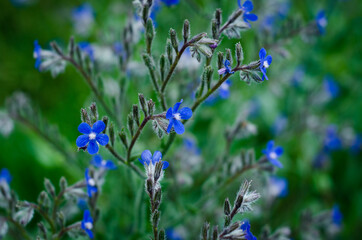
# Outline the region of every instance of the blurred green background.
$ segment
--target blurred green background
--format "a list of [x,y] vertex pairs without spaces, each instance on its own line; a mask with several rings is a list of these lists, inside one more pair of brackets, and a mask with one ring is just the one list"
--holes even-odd
[[[194,119],[188,128],[198,142],[204,160],[210,164],[223,152],[224,145],[223,136],[226,127],[233,124],[241,109],[246,108],[248,100],[257,97],[261,105],[260,114],[252,120],[258,127],[258,135],[233,143],[231,153],[238,156],[240,149],[255,147],[256,155],[260,156],[267,141],[273,139],[286,150],[282,159],[285,168],[278,171],[278,175],[286,177],[289,181],[289,196],[276,201],[269,213],[257,218],[253,232],[257,235],[261,225],[268,223],[274,228],[280,225],[290,225],[293,230],[298,228],[300,212],[308,207],[315,213],[327,209],[338,203],[344,216],[341,239],[359,238],[359,230],[362,226],[362,164],[361,153],[352,155],[347,146],[333,153],[327,167],[320,169],[313,168],[312,162],[322,145],[324,130],[316,131],[303,125],[311,116],[323,119],[323,123],[337,125],[339,129],[348,128],[357,134],[362,132],[362,98],[360,93],[362,70],[362,45],[360,41],[362,34],[362,5],[360,1],[291,1],[290,17],[298,17],[303,23],[312,22],[318,10],[323,8],[327,10],[328,25],[326,34],[307,44],[298,36],[282,44],[290,57],[283,57],[274,50],[267,50],[273,57],[273,63],[268,72],[269,80],[261,84],[247,85],[234,76],[230,99],[221,101],[212,106],[203,106],[194,114]],[[78,136],[79,110],[94,100],[86,83],[73,67],[67,66],[66,71],[53,79],[49,73],[39,73],[34,67],[33,42],[36,38],[45,49],[53,39],[65,47],[70,36],[75,35],[76,41],[105,42],[108,35],[112,35],[117,41],[132,7],[131,1],[89,1],[95,12],[95,25],[90,35],[85,37],[74,34],[71,16],[72,9],[85,2],[68,0],[58,1],[35,1],[28,5],[19,5],[7,0],[0,2],[0,106],[4,107],[5,99],[15,91],[22,91],[27,93],[49,122],[58,126],[59,131],[71,144],[70,150],[76,152],[75,140]],[[76,158],[82,167],[78,169],[69,165],[64,156],[33,131],[22,124],[16,123],[14,130],[8,137],[0,136],[0,168],[7,167],[13,176],[12,188],[17,191],[20,199],[35,201],[43,186],[44,177],[50,178],[55,184],[63,175],[72,183],[83,177],[83,171],[89,158],[85,153],[77,153]],[[163,52],[169,28],[177,29],[180,38],[184,18],[190,19],[192,35],[202,31],[210,32],[210,19],[215,8],[222,8],[224,19],[237,7],[236,1],[180,0],[180,4],[171,8],[163,7],[157,15],[157,34],[154,47],[155,56]],[[120,221],[128,222],[127,203],[140,192],[124,185],[127,180],[127,172],[121,169],[122,177],[112,172],[102,191],[111,191],[120,180],[125,190],[119,190],[111,196],[100,201],[123,216]],[[258,59],[258,50],[266,44],[257,22],[252,24],[252,29],[242,34],[241,40],[223,40],[221,48],[227,47],[233,49],[236,42],[240,41],[243,47],[246,63]],[[319,105],[307,100],[312,95],[317,94],[322,85],[324,76],[330,74],[341,88],[339,96],[325,104]],[[142,87],[150,84],[148,78],[131,80],[127,90],[128,102],[136,104],[137,92],[143,92],[151,98],[156,99],[149,87]],[[275,136],[270,129],[279,114],[285,114],[288,119],[288,127],[282,134]],[[298,65],[304,65],[305,71],[301,89],[293,88],[289,82]],[[150,141],[145,141],[151,133],[149,129],[136,151],[141,151],[142,147],[154,150],[160,141],[153,135]],[[267,2],[255,0],[255,11],[260,19],[268,13]],[[223,200],[227,195],[232,199],[239,185],[235,183],[227,193],[220,194],[217,204],[222,209]],[[190,82],[196,79],[183,79],[183,71],[177,71],[174,82]],[[142,49],[142,39],[135,51],[134,59],[140,61]],[[179,139],[168,155],[170,159],[183,142]],[[122,224],[122,234],[127,235],[127,224]],[[177,100],[170,92],[169,105]],[[112,215],[110,211],[102,216],[104,220]],[[170,84],[169,92],[176,91]],[[138,184],[137,190],[144,186]],[[116,226],[113,233],[116,237]],[[125,120],[126,114],[121,117]]]

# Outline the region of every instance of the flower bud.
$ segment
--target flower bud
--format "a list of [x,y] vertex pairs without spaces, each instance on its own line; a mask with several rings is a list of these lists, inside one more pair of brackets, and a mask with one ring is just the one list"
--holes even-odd
[[132,109],[133,117],[138,127],[140,124],[140,119],[139,121],[140,117],[139,114],[139,110],[138,105],[134,104]]
[[98,113],[96,103],[93,102],[90,106],[90,110],[91,122],[94,123],[98,120]]
[[225,58],[230,61],[230,64],[232,64],[232,57],[231,50],[230,49],[226,49],[226,54]]
[[173,56],[172,45],[170,39],[168,39],[166,45],[166,52],[169,62],[170,65],[172,65],[173,61]]
[[158,240],[165,240],[166,239],[165,234],[165,233],[164,229],[161,229],[158,236]]
[[57,196],[56,195],[55,190],[55,188],[49,179],[45,178],[44,181],[44,185],[47,192],[53,197]]
[[216,19],[212,20],[212,33],[213,39],[217,39],[218,37],[218,30],[216,20],[214,20]]
[[108,128],[110,141],[112,146],[114,146],[115,136],[114,125],[112,122],[110,123]]
[[218,69],[219,69],[223,68],[224,60],[224,56],[223,52],[218,52]]
[[172,46],[174,49],[177,54],[178,52],[178,43],[177,34],[175,30],[171,28],[169,32],[170,37]]
[[102,120],[104,123],[106,127],[105,128],[103,132],[104,134],[106,132],[108,124],[108,120],[109,120],[107,116],[104,116],[102,119]]
[[188,19],[185,19],[184,21],[183,28],[183,32],[184,44],[187,43],[188,39],[190,36],[190,23]]
[[203,33],[198,34],[192,38],[189,42],[191,45],[191,43],[195,43],[202,39],[203,37],[207,36],[207,33],[203,32]]
[[157,210],[156,209],[152,216],[152,222],[153,226],[157,228],[157,227],[159,223],[160,216],[160,212]]
[[66,189],[68,185],[68,184],[66,179],[63,175],[60,179],[59,183],[60,189],[63,193]]
[[230,202],[228,198],[226,198],[224,204],[224,213],[225,215],[229,215],[231,211],[231,207]]
[[235,54],[237,62],[238,66],[239,65],[243,62],[244,56],[243,57],[243,52],[240,42],[236,44],[235,49]]
[[221,9],[216,9],[215,14],[215,19],[217,30],[218,32],[219,30],[221,25],[222,19],[222,13]]
[[202,228],[202,239],[204,240],[208,240],[208,233],[210,225],[208,222],[205,222]]
[[128,148],[128,144],[126,135],[123,127],[121,130],[121,132],[119,132],[119,137],[121,141],[126,149]]
[[218,226],[214,226],[213,231],[212,240],[218,240]]
[[154,38],[155,32],[153,23],[151,19],[150,18],[147,20],[146,27],[146,39],[147,49],[150,49],[152,44],[152,42]]
[[127,120],[128,125],[128,129],[132,137],[134,136],[134,120],[132,114],[129,114],[127,119],[128,121]]
[[164,54],[163,53],[160,57],[160,59],[159,63],[160,69],[161,81],[163,82],[165,78],[166,58]]
[[147,103],[148,109],[148,114],[152,116],[155,110],[155,104],[152,100],[151,98]]
[[82,122],[86,122],[86,123],[90,124],[90,119],[88,113],[86,109],[82,108],[81,111],[81,120]]
[[146,101],[143,94],[139,93],[138,96],[139,100],[139,104],[141,108],[144,113],[144,114],[146,118],[148,114],[147,113],[147,108]]

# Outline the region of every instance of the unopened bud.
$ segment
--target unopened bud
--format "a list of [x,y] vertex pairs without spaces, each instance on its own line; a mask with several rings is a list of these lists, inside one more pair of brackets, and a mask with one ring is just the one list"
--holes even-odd
[[119,132],[119,137],[121,141],[126,149],[128,148],[128,144],[126,135],[123,127],[121,130],[121,132]]
[[166,54],[168,58],[170,66],[171,64],[172,66],[173,60],[173,54],[172,45],[170,39],[168,39],[166,45]]
[[219,69],[223,68],[224,62],[224,54],[222,52],[218,52],[218,56],[217,54],[218,58],[218,69]]
[[244,56],[243,57],[243,52],[240,42],[236,44],[235,49],[235,53],[238,66],[239,65],[243,62]]
[[202,229],[202,239],[204,240],[208,240],[208,233],[210,225],[208,222],[205,222]]
[[152,100],[151,98],[147,103],[148,109],[148,114],[152,116],[155,110],[155,104]]
[[114,146],[115,139],[115,135],[114,126],[112,122],[110,123],[108,128],[110,141],[112,146]]
[[218,226],[214,226],[213,231],[212,240],[218,240]]
[[55,197],[55,195],[56,197],[55,188],[49,179],[45,178],[44,183],[45,188],[48,193],[53,197]]
[[231,211],[231,207],[230,202],[228,198],[226,198],[224,204],[224,213],[225,215],[229,215]]
[[164,229],[161,229],[158,236],[158,240],[165,240],[166,239],[165,234],[165,233]]
[[143,94],[139,93],[138,96],[139,100],[139,104],[141,108],[144,113],[145,117],[148,116],[147,109],[146,101]]
[[87,122],[85,123],[91,124],[90,119],[88,113],[86,109],[82,108],[81,111],[81,121],[83,122]]
[[230,49],[226,49],[226,54],[225,58],[230,61],[231,65],[232,63],[232,57],[231,50]]
[[128,122],[127,120],[128,124],[128,128],[132,137],[134,136],[134,120],[132,114],[129,114],[128,117]]
[[165,78],[166,58],[164,54],[163,53],[160,57],[160,59],[159,63],[160,69],[161,81],[163,82]]
[[66,178],[63,176],[62,176],[59,182],[60,189],[63,193],[65,191],[68,185]]
[[156,209],[152,216],[152,221],[154,227],[155,225],[156,229],[159,223],[160,216],[160,212],[157,210]]
[[189,20],[185,19],[183,26],[183,32],[184,44],[187,43],[188,40],[190,36],[190,24]]
[[169,32],[170,37],[172,46],[174,49],[177,54],[178,52],[178,43],[177,34],[175,30],[171,28]]
[[207,36],[207,33],[203,32],[203,33],[198,34],[192,38],[189,42],[190,43],[195,43],[199,41],[204,37]]
[[102,119],[102,121],[103,121],[105,125],[105,129],[104,129],[103,133],[105,133],[107,129],[109,118],[106,116],[105,115]]
[[98,113],[96,103],[93,102],[90,106],[91,120],[92,123],[96,122],[98,119]]

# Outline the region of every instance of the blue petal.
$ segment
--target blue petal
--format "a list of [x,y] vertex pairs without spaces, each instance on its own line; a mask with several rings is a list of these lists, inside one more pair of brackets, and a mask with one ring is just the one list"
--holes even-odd
[[105,168],[111,170],[118,168],[117,167],[112,161],[108,160],[106,163]]
[[278,157],[282,155],[283,153],[283,148],[279,146],[277,147],[276,147],[274,151],[277,155]]
[[268,78],[266,74],[266,69],[264,67],[260,68],[260,69],[263,75],[262,79],[264,82],[264,79],[268,80]]
[[246,14],[248,13],[244,14],[244,18],[245,18],[250,21],[257,21],[258,20],[258,16],[254,14],[250,13],[252,14]]
[[268,55],[266,58],[267,63],[270,65],[272,62],[272,56]]
[[89,154],[91,154],[92,155],[97,153],[99,149],[97,142],[95,140],[91,140],[88,145],[87,149]]
[[259,52],[260,61],[261,59],[262,61],[265,57],[266,55],[266,51],[263,47]]
[[10,181],[11,183],[12,177],[8,169],[4,168],[3,168],[0,173],[0,180],[4,179],[9,185]]
[[246,12],[251,12],[253,9],[253,3],[251,1],[247,0],[247,2],[246,0],[242,6],[243,10]]
[[93,221],[91,217],[90,211],[89,210],[85,210],[84,213],[83,221],[86,222],[92,222]]
[[104,146],[108,144],[109,140],[109,139],[108,135],[104,134],[99,134],[96,136],[96,140],[100,145]]
[[279,160],[275,159],[273,159],[269,158],[269,162],[275,166],[279,168],[283,168],[283,166]]
[[76,144],[79,148],[84,147],[88,144],[89,140],[89,136],[87,135],[82,135],[78,137],[76,141]]
[[166,118],[169,119],[171,119],[173,116],[172,107],[170,107],[167,112],[166,114]]
[[272,150],[274,146],[274,142],[275,141],[271,140],[267,143],[267,150],[268,152],[272,151]]
[[220,97],[223,99],[227,99],[229,97],[230,93],[230,91],[229,90],[221,89],[220,88],[219,93]]
[[228,66],[230,66],[230,61],[226,59],[224,62],[225,69],[226,67],[228,70]]
[[179,112],[178,111],[179,107],[183,101],[183,99],[181,99],[181,101],[175,104],[173,108],[173,113]]
[[88,172],[89,174],[89,170],[90,169],[86,168],[85,173],[85,178],[88,185],[89,176]]
[[89,238],[93,239],[94,237],[94,236],[91,230],[87,229],[85,230],[87,234],[89,237]]
[[169,124],[167,129],[167,133],[171,133],[170,132],[174,124],[174,120],[175,122],[176,120],[172,118],[169,120]]
[[242,0],[238,0],[238,5],[240,9],[242,8],[241,1]]
[[91,162],[94,166],[99,167],[101,167],[102,157],[99,155],[95,155],[93,158],[92,162]]
[[81,133],[86,134],[90,134],[92,129],[91,128],[88,123],[82,122],[78,127],[78,131]]
[[162,159],[162,153],[159,151],[155,151],[152,158],[152,163],[154,164]]
[[180,122],[182,121],[179,121],[175,120],[174,123],[174,129],[177,134],[179,134],[179,135],[184,133],[185,129],[182,123]]
[[163,161],[163,168],[161,169],[166,169],[169,165],[170,164],[166,161]]
[[181,118],[182,119],[188,120],[187,119],[191,118],[192,114],[192,110],[190,109],[191,108],[185,107],[183,108],[179,111]]
[[151,162],[152,158],[152,152],[151,154],[150,150],[144,150],[141,155],[142,160],[146,163],[149,164]]
[[145,165],[145,161],[141,158],[139,159],[138,159],[141,164]]
[[97,134],[101,133],[105,128],[106,127],[104,122],[100,120],[96,122],[95,122],[92,127],[92,131]]

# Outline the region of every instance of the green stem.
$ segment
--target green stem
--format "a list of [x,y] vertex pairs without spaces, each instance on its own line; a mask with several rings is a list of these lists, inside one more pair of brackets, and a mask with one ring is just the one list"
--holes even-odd
[[19,229],[19,230],[21,234],[24,238],[25,239],[30,240],[32,239],[28,234],[22,225],[13,219],[14,218],[9,217],[7,218],[9,222],[13,223],[16,228]]

